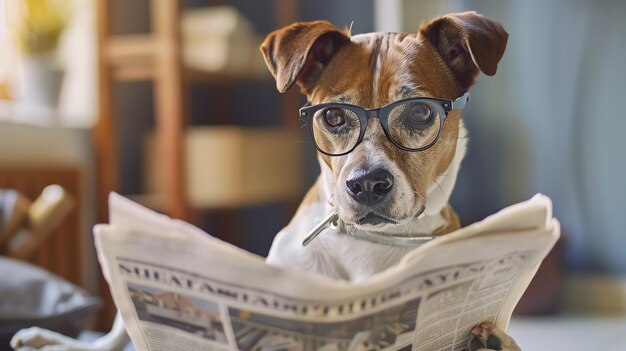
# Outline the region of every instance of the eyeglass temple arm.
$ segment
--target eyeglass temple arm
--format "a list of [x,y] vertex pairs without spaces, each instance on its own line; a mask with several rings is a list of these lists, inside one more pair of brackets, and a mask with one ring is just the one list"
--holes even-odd
[[467,103],[468,102],[470,101],[470,94],[471,93],[467,92],[458,98],[451,102],[451,109],[463,109]]

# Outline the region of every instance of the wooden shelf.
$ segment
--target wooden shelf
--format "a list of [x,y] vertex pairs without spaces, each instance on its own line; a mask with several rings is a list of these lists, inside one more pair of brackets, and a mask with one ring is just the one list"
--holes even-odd
[[[158,64],[158,55],[167,54],[168,48],[160,39],[151,33],[143,34],[115,35],[106,39],[105,50],[106,60],[111,67],[114,78],[123,81],[148,80],[155,79],[157,75],[156,65]],[[270,81],[271,75],[267,72],[252,74],[245,72],[231,72],[209,71],[187,67],[181,61],[184,79],[188,81],[211,83],[260,81]]]
[[[109,191],[118,191],[120,187],[120,147],[118,141],[115,111],[116,102],[115,81],[153,81],[156,141],[162,151],[159,156],[161,162],[159,175],[163,177],[163,192],[158,195],[141,195],[133,198],[139,202],[175,218],[193,222],[194,212],[199,205],[191,202],[187,192],[187,179],[184,153],[185,141],[188,84],[192,82],[219,84],[222,90],[227,90],[230,83],[270,81],[270,75],[250,76],[244,73],[209,72],[186,67],[182,56],[181,23],[181,0],[149,0],[149,14],[152,27],[148,34],[111,35],[110,23],[112,19],[109,0],[96,0],[98,37],[99,117],[93,132],[97,163],[98,181],[98,222],[108,222],[107,199]],[[276,27],[296,21],[297,0],[273,0],[277,20]],[[281,113],[288,112],[289,118],[283,119],[283,127],[295,129],[297,123],[291,116],[298,107],[298,98],[294,91],[283,95]],[[240,201],[200,207],[208,209],[242,206]],[[110,319],[104,319],[105,327],[112,319],[113,309],[109,298],[106,304],[105,313]],[[133,1],[115,2],[119,6],[129,6]],[[237,217],[231,216],[230,225]],[[103,288],[103,294],[107,296],[107,291]]]
[[35,106],[22,103],[18,101],[12,101],[0,100],[0,122],[7,122],[19,124],[25,124],[46,127],[53,127],[58,126],[59,116],[58,111],[55,109],[43,106]]
[[[260,205],[273,202],[297,202],[301,200],[303,196],[283,196],[270,199],[266,199],[253,201],[237,202],[226,202],[210,204],[198,204],[190,203],[190,210],[194,212],[209,212],[225,210],[235,210],[243,208],[241,207]],[[166,194],[152,193],[147,193],[145,194],[136,194],[124,195],[133,201],[145,207],[157,212],[163,213],[167,213],[166,198]]]
[[145,64],[153,64],[155,56],[159,54],[160,42],[153,34],[130,34],[128,35],[120,35],[112,36],[106,39],[105,52],[109,64],[113,66]]
[[125,82],[140,81],[153,80],[156,76],[155,70],[154,66],[150,65],[125,65],[111,68],[112,75],[115,80]]
[[[261,76],[252,76],[244,74],[238,74],[218,72],[212,72],[200,70],[192,68],[183,68],[183,77],[187,82],[210,83],[234,83],[257,82],[270,82],[271,78],[270,74]],[[157,76],[155,65],[144,63],[142,64],[128,64],[111,67],[113,77],[119,81],[142,81],[155,79]]]
[[[190,221],[189,202],[186,192],[186,180],[184,160],[184,135],[186,127],[187,85],[192,82],[217,83],[227,90],[229,84],[241,82],[270,82],[270,74],[210,72],[184,66],[181,33],[181,0],[150,0],[150,14],[152,29],[151,33],[116,35],[110,35],[110,2],[106,0],[97,0],[98,38],[99,117],[94,129],[99,175],[99,221],[107,221],[106,198],[108,192],[117,190],[119,182],[119,155],[114,114],[115,101],[114,82],[145,80],[153,81],[156,122],[156,138],[159,145],[164,189],[168,215]],[[296,0],[275,0],[277,27],[296,20]],[[291,116],[298,107],[298,98],[294,91],[284,95],[281,113]],[[284,128],[296,128],[292,118],[284,118],[283,123]]]
[[[259,128],[229,125],[225,126],[193,126],[186,129],[183,142],[184,146],[183,150],[186,198],[191,208],[215,208],[245,206],[284,200],[291,200],[302,196],[306,178],[303,160],[304,146],[297,142],[301,133],[285,128]],[[149,135],[144,145],[143,191],[150,193],[163,193],[164,182],[161,176],[163,167],[154,135]],[[276,164],[281,164],[280,176],[276,175]]]
[[57,109],[50,107],[34,105],[29,104],[22,101],[14,101],[0,100],[0,123],[8,123],[50,128],[89,129],[92,125],[91,119],[82,119],[77,122],[75,118],[67,115]]
[[211,72],[190,68],[184,68],[184,76],[188,81],[209,83],[238,82],[267,82],[271,81],[271,75],[265,75],[253,76],[241,73],[233,74],[235,73]]

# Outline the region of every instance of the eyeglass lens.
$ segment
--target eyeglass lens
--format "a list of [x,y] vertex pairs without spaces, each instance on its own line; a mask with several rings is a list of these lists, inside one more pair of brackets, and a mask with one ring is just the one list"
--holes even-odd
[[[382,121],[386,120],[388,133],[393,142],[406,149],[421,149],[431,144],[436,140],[441,124],[441,118],[444,113],[443,108],[435,103],[427,101],[408,101],[396,104],[390,109],[384,110],[386,116],[378,116]],[[331,106],[316,111],[312,119],[312,129],[314,141],[319,149],[328,154],[335,155],[343,154],[352,150],[357,145],[361,129],[361,122],[358,116],[365,111],[350,107],[335,107]]]
[[330,107],[319,110],[313,115],[313,138],[318,148],[324,152],[330,154],[342,154],[348,152],[357,144],[360,133],[360,121],[356,112],[347,108]]

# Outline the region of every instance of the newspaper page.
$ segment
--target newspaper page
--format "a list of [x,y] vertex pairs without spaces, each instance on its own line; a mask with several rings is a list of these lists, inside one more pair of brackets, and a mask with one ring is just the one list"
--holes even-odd
[[321,275],[293,271],[267,265],[262,258],[221,241],[186,223],[153,212],[113,193],[110,199],[111,223],[94,228],[98,255],[113,296],[135,348],[139,350],[454,350],[465,350],[471,327],[488,320],[505,331],[512,311],[540,264],[559,237],[559,224],[552,216],[550,199],[538,194],[530,200],[510,207],[482,221],[431,241],[408,253],[399,264],[360,283],[333,280]]

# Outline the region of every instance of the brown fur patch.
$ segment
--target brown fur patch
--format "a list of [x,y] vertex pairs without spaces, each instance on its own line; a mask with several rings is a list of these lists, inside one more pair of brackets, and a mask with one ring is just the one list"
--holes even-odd
[[[507,35],[499,24],[474,13],[453,14],[437,19],[422,27],[418,33],[372,33],[350,37],[332,52],[332,56],[315,75],[315,83],[311,84],[309,65],[315,65],[309,53],[319,36],[332,32],[341,34],[340,30],[330,28],[328,22],[311,22],[300,44],[294,43],[294,27],[290,26],[269,35],[263,50],[271,70],[283,88],[287,85],[282,77],[286,75],[297,81],[310,103],[343,102],[367,108],[378,108],[402,98],[423,96],[453,100],[462,95],[472,83],[479,69],[488,74],[495,73],[496,66],[503,53]],[[406,204],[414,216],[425,203],[428,187],[447,169],[455,154],[460,122],[460,112],[455,110],[449,113],[438,141],[433,147],[421,152],[407,152],[401,150],[388,140],[378,120],[369,120],[364,141],[369,143],[369,149],[384,153],[388,159],[393,160],[406,178],[415,196],[413,204]],[[337,157],[321,156],[338,178],[349,157],[351,164],[368,164],[370,156],[365,148],[360,145],[349,155]],[[280,41],[291,40],[290,47],[296,47],[296,51],[280,52]],[[303,62],[299,66],[290,62]],[[298,29],[307,24],[297,24]]]

